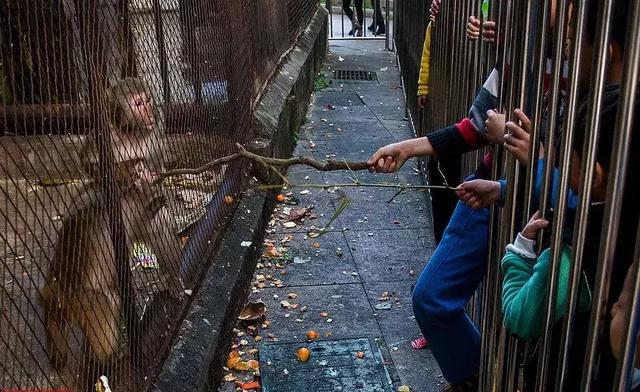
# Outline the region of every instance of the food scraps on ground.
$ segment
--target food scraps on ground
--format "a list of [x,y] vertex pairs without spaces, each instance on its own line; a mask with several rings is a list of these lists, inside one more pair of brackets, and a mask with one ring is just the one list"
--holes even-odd
[[314,340],[318,339],[320,336],[321,335],[317,332],[313,330],[309,330],[308,332],[307,330],[306,336],[307,340],[311,341]]
[[243,390],[253,390],[258,389],[260,388],[260,384],[258,381],[244,382],[238,380],[236,381],[235,382],[236,386],[242,389]]
[[300,348],[296,351],[296,355],[297,359],[301,362],[306,362],[309,360],[311,353],[311,352],[308,348],[304,347],[301,348]]

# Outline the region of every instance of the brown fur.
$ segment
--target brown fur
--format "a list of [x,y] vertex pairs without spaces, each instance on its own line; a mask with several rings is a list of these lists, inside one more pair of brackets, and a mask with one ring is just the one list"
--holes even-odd
[[[101,364],[108,364],[117,352],[120,335],[122,307],[122,299],[118,282],[116,259],[110,232],[108,211],[99,192],[88,192],[82,196],[89,199],[64,220],[46,282],[40,293],[44,308],[44,318],[47,335],[47,350],[54,368],[60,371],[65,367],[70,352],[68,337],[70,324],[76,324],[82,331],[91,358]],[[160,187],[152,185],[153,174],[148,165],[152,150],[146,143],[152,138],[159,138],[158,126],[140,127],[139,118],[126,109],[127,91],[149,94],[146,86],[136,79],[125,79],[108,91],[108,99],[112,118],[111,131],[116,167],[118,190],[124,223],[127,250],[136,242],[144,242],[157,257],[162,273],[166,275],[171,296],[178,300],[182,299],[184,291],[176,270],[167,271],[166,267],[175,267],[180,259],[180,248],[178,239],[172,231],[169,214],[164,205],[164,196],[157,196]]]

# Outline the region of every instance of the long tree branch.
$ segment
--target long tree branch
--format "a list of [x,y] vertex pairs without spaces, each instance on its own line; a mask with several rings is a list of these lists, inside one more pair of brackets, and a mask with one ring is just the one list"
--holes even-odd
[[235,143],[240,155],[248,159],[255,161],[263,162],[270,165],[277,166],[284,169],[294,165],[303,165],[312,167],[320,171],[351,170],[365,170],[369,168],[366,162],[353,162],[330,160],[324,162],[320,162],[307,157],[302,157],[302,156],[283,159],[266,157],[247,151],[243,146],[238,143]]
[[294,184],[289,184],[285,177],[276,169],[276,167],[282,170],[295,165],[303,165],[311,167],[321,171],[325,171],[348,170],[352,173],[357,170],[365,170],[369,168],[366,162],[354,162],[330,160],[322,162],[306,157],[302,156],[284,159],[267,157],[247,151],[241,144],[237,143],[238,152],[228,156],[219,158],[197,168],[189,169],[181,169],[171,170],[163,173],[159,173],[155,183],[161,182],[165,179],[172,176],[189,174],[196,175],[212,169],[217,166],[243,158],[259,163],[266,167],[274,170],[286,184],[261,185],[257,188],[263,190],[272,189],[278,189],[284,187],[297,187],[320,188],[326,189],[336,187],[368,187],[391,188],[399,189],[399,193],[405,190],[423,190],[438,189],[455,190],[458,189],[447,185],[443,186],[425,185],[409,185],[385,183],[361,183],[355,179],[353,183],[347,184],[306,184],[302,185]]

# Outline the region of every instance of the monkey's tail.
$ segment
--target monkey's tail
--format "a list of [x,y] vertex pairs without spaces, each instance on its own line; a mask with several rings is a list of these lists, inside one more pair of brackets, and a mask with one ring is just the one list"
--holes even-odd
[[57,282],[47,279],[47,283],[41,291],[41,297],[44,307],[44,322],[47,333],[46,342],[47,353],[54,369],[59,372],[65,367],[68,357],[69,349],[68,342],[68,324],[65,310],[63,306],[62,299],[58,297],[59,292]]

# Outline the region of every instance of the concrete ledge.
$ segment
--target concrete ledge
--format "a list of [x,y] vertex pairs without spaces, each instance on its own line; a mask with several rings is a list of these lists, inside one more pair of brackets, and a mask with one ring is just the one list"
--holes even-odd
[[[215,263],[206,273],[175,338],[171,352],[152,390],[157,391],[209,391],[216,390],[220,382],[226,354],[235,320],[249,287],[267,221],[273,207],[267,200],[263,193],[254,192],[244,195],[232,220],[225,232],[215,253],[212,257]],[[242,246],[242,242],[250,242],[251,246]]]
[[[268,219],[273,208],[273,198],[262,193],[250,192],[243,195],[237,210],[210,259],[215,261],[206,273],[175,338],[171,351],[153,387],[152,391],[214,391],[219,386],[237,315],[247,295]],[[293,135],[297,132],[306,113],[316,74],[322,65],[327,49],[327,12],[321,7],[309,25],[301,35],[296,45],[264,92],[254,116],[255,134],[249,145],[251,149],[270,156],[290,156],[296,143]],[[251,242],[250,246],[242,246],[242,242]]]
[[328,46],[328,13],[324,8],[320,7],[307,27],[301,34],[297,44],[286,59],[261,97],[254,114],[254,138],[248,144],[249,148],[260,154],[275,157],[285,157],[290,156],[295,146],[295,140],[293,135],[297,133],[306,113],[316,74],[320,69],[326,55]]

